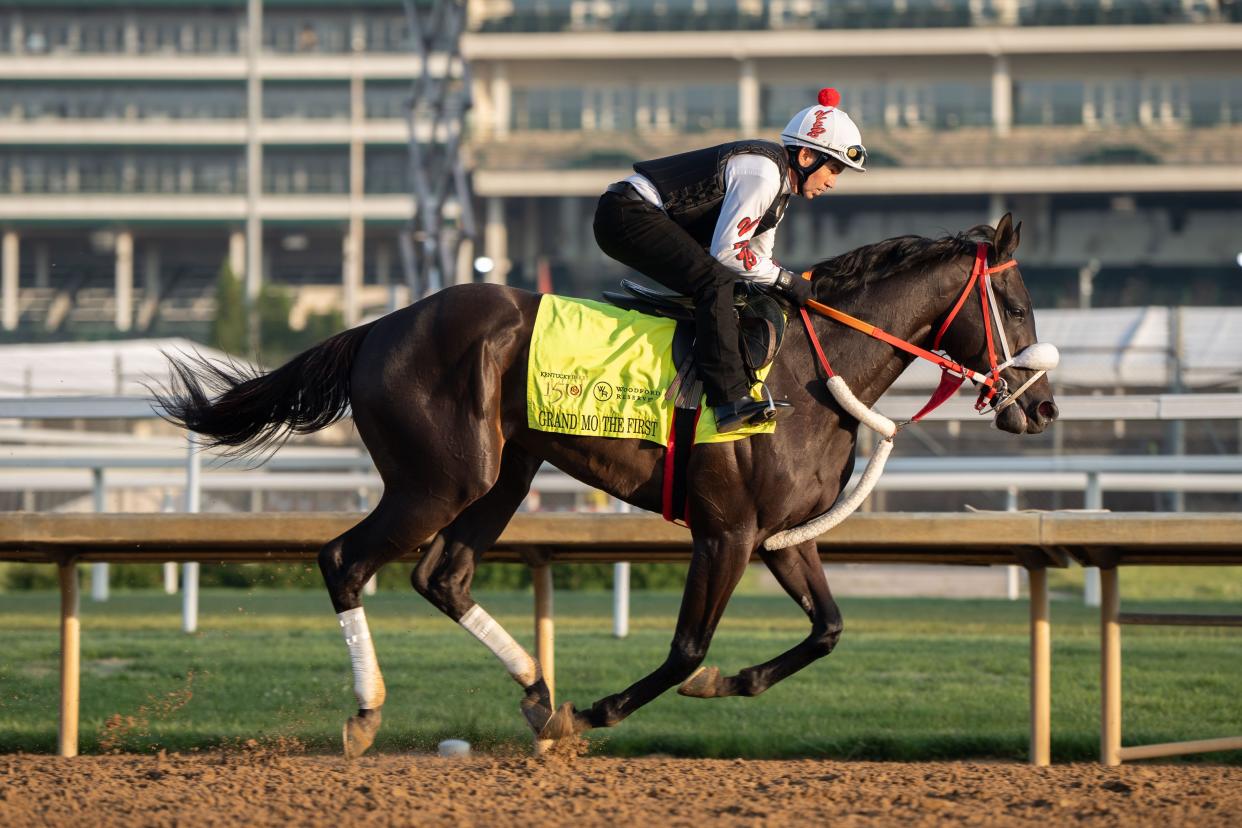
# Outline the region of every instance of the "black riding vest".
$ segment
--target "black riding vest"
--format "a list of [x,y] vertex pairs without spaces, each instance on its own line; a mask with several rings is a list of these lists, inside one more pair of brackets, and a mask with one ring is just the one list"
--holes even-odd
[[[706,249],[710,246],[725,195],[725,170],[730,159],[741,153],[759,154],[776,162],[784,182],[788,177],[789,162],[785,148],[773,142],[755,140],[728,143],[676,155],[635,163],[632,168],[652,182],[662,198],[665,212]],[[753,235],[758,235],[776,226],[782,217],[790,195],[786,193],[777,196],[764,214]]]

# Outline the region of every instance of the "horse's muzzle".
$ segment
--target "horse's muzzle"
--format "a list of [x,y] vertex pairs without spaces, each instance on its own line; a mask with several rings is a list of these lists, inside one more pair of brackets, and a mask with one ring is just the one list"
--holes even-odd
[[1059,416],[1059,409],[1051,397],[1033,397],[1029,399],[1016,401],[997,412],[994,423],[998,429],[1015,434],[1037,434],[1042,432]]
[[[1016,354],[996,370],[996,374],[1008,367],[1019,368],[1033,373],[1029,378],[995,405],[995,424],[999,429],[1016,434],[1039,434],[1058,417],[1059,411],[1050,394],[1050,389],[1046,381],[1038,385],[1048,372],[1059,365],[1059,350],[1049,343],[1034,343]],[[1041,390],[1049,396],[1038,396]]]

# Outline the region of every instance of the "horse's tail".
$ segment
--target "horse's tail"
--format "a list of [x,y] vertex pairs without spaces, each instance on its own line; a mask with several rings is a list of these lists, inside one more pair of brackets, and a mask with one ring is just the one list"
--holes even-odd
[[277,446],[292,433],[311,433],[324,428],[343,417],[350,406],[350,371],[360,345],[374,322],[337,334],[300,354],[267,374],[230,362],[214,362],[196,354],[181,360],[169,357],[173,374],[170,387],[153,392],[165,419],[205,437],[203,445],[232,447],[238,455],[252,455]]

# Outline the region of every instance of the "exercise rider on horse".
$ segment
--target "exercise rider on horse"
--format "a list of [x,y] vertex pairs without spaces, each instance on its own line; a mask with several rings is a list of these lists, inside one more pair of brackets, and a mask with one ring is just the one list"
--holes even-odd
[[[760,140],[734,142],[634,164],[635,174],[609,186],[599,201],[594,222],[595,239],[604,253],[673,290],[694,297],[696,333],[694,351],[706,393],[720,433],[775,416],[776,407],[752,398],[739,351],[737,321],[733,307],[734,285],[740,278],[775,290],[801,305],[811,296],[811,281],[781,267],[772,257],[775,234],[791,195],[799,195],[808,200],[829,192],[845,167],[865,172],[866,154],[857,125],[837,105],[840,97],[834,89],[822,89],[818,105],[800,110],[781,133],[781,144]],[[774,405],[789,409],[785,401]]]

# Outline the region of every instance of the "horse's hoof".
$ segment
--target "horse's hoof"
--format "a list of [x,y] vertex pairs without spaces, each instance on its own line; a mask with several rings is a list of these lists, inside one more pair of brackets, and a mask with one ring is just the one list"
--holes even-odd
[[540,731],[538,735],[540,740],[548,740],[557,741],[571,737],[579,731],[576,725],[576,711],[572,703],[566,702],[553,714]]
[[720,679],[720,672],[715,666],[699,667],[678,689],[678,693],[684,696],[702,698],[711,698],[717,696]]
[[553,715],[553,710],[537,701],[527,698],[521,702],[521,710],[534,735],[539,735],[548,724]]
[[372,745],[382,719],[380,709],[359,710],[359,715],[351,717],[344,725],[342,734],[344,755],[348,759],[354,759],[360,757]]

